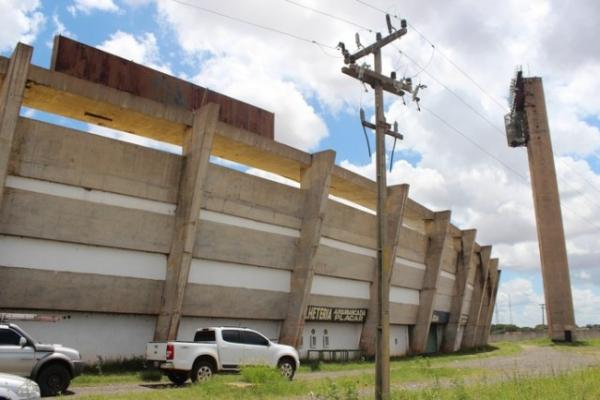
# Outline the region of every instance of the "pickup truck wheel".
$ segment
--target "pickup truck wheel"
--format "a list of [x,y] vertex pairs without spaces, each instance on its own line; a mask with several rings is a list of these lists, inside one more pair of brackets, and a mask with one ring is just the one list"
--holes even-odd
[[213,364],[205,360],[198,360],[194,365],[191,375],[191,379],[193,383],[199,382],[203,382],[207,381],[212,377],[213,373]]
[[68,387],[70,383],[70,374],[68,370],[65,366],[58,364],[53,364],[43,368],[40,372],[38,376],[37,382],[39,385],[42,396],[54,396],[63,393]]
[[174,384],[179,386],[184,384],[188,379],[189,378],[189,374],[184,372],[179,372],[171,371],[167,373],[167,375],[168,379]]
[[278,363],[278,367],[282,376],[290,380],[292,380],[294,376],[296,368],[296,365],[294,360],[290,358],[286,357],[283,357]]

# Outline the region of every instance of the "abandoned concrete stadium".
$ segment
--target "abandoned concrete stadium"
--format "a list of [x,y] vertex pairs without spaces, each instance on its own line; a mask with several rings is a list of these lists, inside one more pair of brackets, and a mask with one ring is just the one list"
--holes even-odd
[[[32,48],[19,44],[11,58],[0,58],[1,99],[0,116],[0,203],[0,312],[61,316],[52,322],[33,320],[18,323],[40,340],[77,346],[86,360],[142,355],[147,341],[157,338],[191,339],[196,328],[208,326],[231,325],[255,328],[273,339],[298,346],[303,357],[312,349],[360,350],[367,355],[374,354],[375,305],[376,217],[363,208],[375,209],[375,182],[335,165],[334,151],[309,154],[273,141],[273,114],[61,37],[55,44],[52,68],[44,69],[30,64]],[[453,351],[487,344],[499,278],[498,259],[490,259],[491,247],[476,243],[476,231],[451,225],[449,211],[432,211],[407,197],[408,185],[389,186],[389,229],[395,240],[395,262],[390,289],[390,346],[392,356],[433,351]],[[22,106],[183,146],[182,156],[19,116]],[[208,154],[285,177],[299,183],[296,188],[210,162]]]

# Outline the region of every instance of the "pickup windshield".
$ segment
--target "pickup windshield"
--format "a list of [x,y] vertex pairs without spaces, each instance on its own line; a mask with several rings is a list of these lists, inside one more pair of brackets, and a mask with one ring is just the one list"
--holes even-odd
[[202,331],[197,331],[194,337],[194,342],[216,342],[215,331],[209,330],[200,330]]

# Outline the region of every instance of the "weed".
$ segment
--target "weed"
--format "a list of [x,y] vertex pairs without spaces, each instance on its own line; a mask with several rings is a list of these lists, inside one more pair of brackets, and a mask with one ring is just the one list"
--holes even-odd
[[284,382],[284,379],[278,370],[274,368],[266,366],[246,366],[241,369],[241,374],[244,380],[249,383],[256,384],[278,384]]
[[86,364],[83,371],[84,374],[93,375],[98,375],[113,374],[131,372],[138,372],[144,370],[146,366],[145,360],[143,357],[119,358],[106,360],[99,356],[97,362]]
[[147,369],[142,371],[138,374],[140,379],[145,382],[158,382],[162,380],[163,375],[161,371],[156,369]]
[[317,394],[316,397],[312,396],[313,399],[318,400],[359,400],[359,395],[356,383],[345,383],[343,386],[329,379],[323,393]]
[[308,363],[311,372],[321,371],[321,361],[317,359],[318,360],[310,360]]

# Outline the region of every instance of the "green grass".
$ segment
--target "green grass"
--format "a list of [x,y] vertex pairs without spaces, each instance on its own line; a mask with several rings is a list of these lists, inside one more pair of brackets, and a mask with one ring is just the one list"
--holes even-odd
[[291,396],[299,396],[304,395],[310,391],[309,387],[319,390],[325,390],[326,385],[296,381],[290,382],[281,377],[275,381],[267,377],[267,382],[253,381],[250,386],[240,387],[233,384],[244,380],[239,376],[231,375],[220,375],[214,377],[208,382],[194,385],[190,384],[182,388],[158,389],[153,391],[124,394],[117,394],[85,397],[88,399],[129,399],[133,400],[176,399],[192,399],[196,400],[213,399],[285,399]]
[[[89,399],[170,399],[250,399],[286,399],[292,397],[301,397],[311,393],[319,395],[324,399],[353,399],[353,394],[357,394],[360,390],[370,391],[374,384],[374,372],[370,370],[366,372],[358,371],[348,376],[340,376],[333,378],[323,378],[308,380],[302,380],[298,379],[290,382],[281,377],[275,369],[264,367],[245,368],[240,375],[218,375],[207,383],[187,386],[183,388],[165,389],[159,389],[155,391],[105,396],[91,396]],[[465,369],[442,367],[432,367],[430,360],[415,360],[412,364],[391,372],[391,380],[395,383],[407,382],[428,381],[434,379],[458,379],[467,376],[473,376],[481,371],[474,369]],[[244,386],[235,385],[240,382],[251,384]],[[97,379],[95,383],[106,384],[109,382],[100,383]]]
[[[516,354],[522,350],[522,346],[545,346],[572,352],[589,351],[600,355],[600,338],[571,344],[557,344],[547,340],[539,340],[522,343],[499,343],[480,352],[402,358],[391,362],[392,399],[398,400],[519,400],[600,399],[600,367],[593,367],[565,374],[555,374],[545,377],[532,377],[516,376],[506,379],[505,373],[493,372],[476,368],[457,368],[453,366],[453,361],[458,361]],[[181,388],[159,389],[143,392],[85,397],[91,400],[118,399],[130,400],[187,399],[201,400],[258,399],[270,400],[293,399],[344,400],[371,399],[373,394],[374,377],[373,362],[356,362],[347,364],[325,363],[320,365],[322,373],[316,372],[311,373],[309,367],[305,367],[301,376],[313,379],[297,379],[292,382],[282,379],[273,368],[259,367],[245,368],[240,375],[217,375],[210,382]],[[131,372],[119,375],[85,375],[75,380],[74,386],[91,385],[103,385],[113,383],[141,383],[138,373]],[[406,384],[411,389],[400,389]]]
[[[432,379],[457,379],[482,375],[483,371],[471,368],[456,368],[448,365],[454,361],[515,354],[521,351],[521,347],[515,343],[506,342],[487,347],[478,351],[461,352],[452,354],[439,354],[428,356],[418,356],[395,359],[391,363],[391,380],[397,383],[408,382],[420,382]],[[306,363],[299,369],[301,374],[309,375],[320,372],[333,372],[354,371],[350,377],[335,377],[335,382],[345,385],[355,384],[359,387],[367,387],[373,385],[374,363],[370,361],[359,361],[348,363],[321,363],[319,371],[311,372],[310,368]],[[95,386],[103,386],[112,384],[143,383],[138,370],[119,374],[84,374],[73,380],[72,387]],[[306,383],[296,380],[290,384],[285,382],[287,389],[297,390],[299,394],[303,392],[325,390],[329,381],[325,378],[312,380]],[[242,375],[241,379],[239,375],[227,376],[216,376],[217,380],[225,383],[243,380],[252,382],[252,378]],[[163,377],[161,382],[168,383],[167,379]]]
[[[142,400],[174,399],[214,400],[245,399],[262,399],[266,400],[277,399],[304,398],[312,392],[315,398],[326,400],[354,400],[359,398],[359,393],[365,399],[372,398],[372,382],[365,386],[361,376],[352,378],[347,377],[333,380],[289,382],[283,379],[278,379],[266,372],[267,378],[255,380],[251,386],[245,387],[231,386],[233,382],[240,381],[240,377],[228,375],[218,376],[208,383],[197,385],[190,385],[184,388],[158,390],[154,391],[106,396],[92,396],[87,398],[91,400],[109,399]],[[431,387],[419,390],[392,390],[393,400],[527,400],[600,399],[600,368],[596,367],[561,375],[556,375],[540,378],[530,378],[514,377],[506,381],[495,383],[491,381],[467,385],[460,379],[455,379],[449,386],[446,381],[433,380]],[[393,384],[399,384],[396,380],[392,379]],[[435,378],[442,378],[435,372]],[[264,376],[261,371],[257,376]],[[257,377],[254,371],[251,375]]]
[[596,367],[566,374],[556,375],[540,378],[522,378],[518,376],[506,381],[495,383],[481,383],[468,386],[458,380],[451,388],[445,388],[439,385],[426,389],[417,391],[401,390],[394,391],[392,398],[396,400],[513,400],[535,400],[539,399],[550,400],[577,399],[600,399],[600,368]]
[[566,351],[574,351],[578,353],[589,354],[596,354],[600,355],[600,339],[590,339],[578,341],[571,343],[552,342],[549,338],[542,338],[521,342],[525,345],[529,345],[552,348],[557,350]]
[[[430,360],[432,366],[438,366],[460,360],[477,359],[486,357],[510,355],[519,353],[522,349],[519,343],[511,342],[503,342],[499,343],[495,343],[494,346],[488,346],[478,349],[446,354],[436,354],[428,356],[416,356],[397,358],[392,360],[390,364],[390,369],[404,368],[413,364],[419,364],[423,359]],[[374,369],[374,361],[356,361],[347,363],[339,363],[321,362],[317,372],[324,372],[345,371],[367,369]],[[311,368],[307,361],[300,367],[300,372],[311,372]]]

